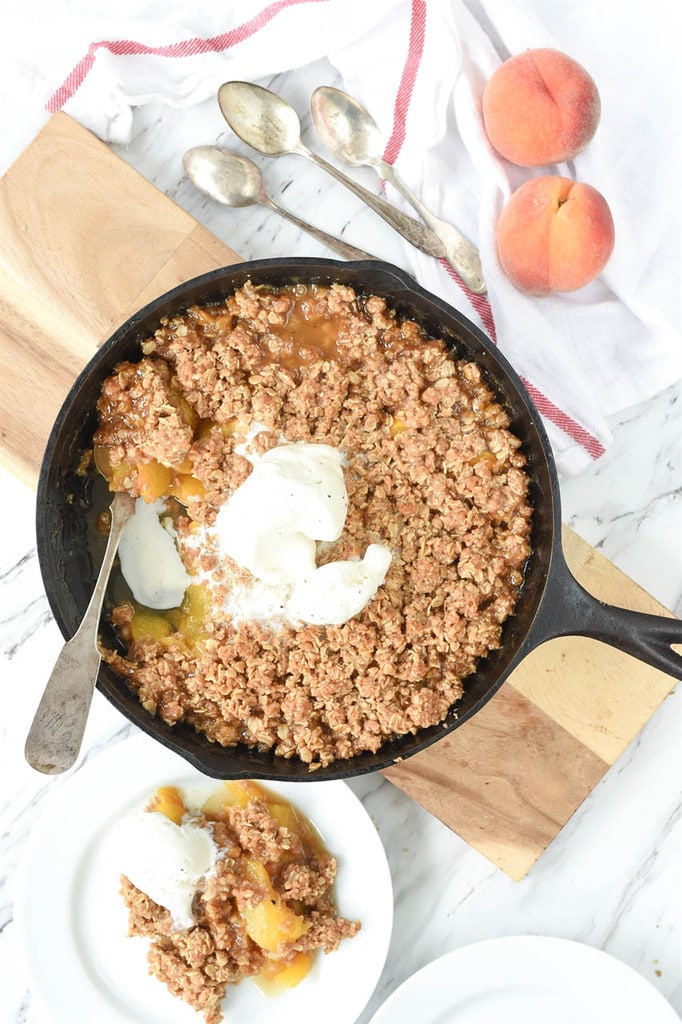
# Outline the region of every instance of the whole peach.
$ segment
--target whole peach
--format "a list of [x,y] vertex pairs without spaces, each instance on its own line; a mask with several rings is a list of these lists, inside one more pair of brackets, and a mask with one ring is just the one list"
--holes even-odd
[[591,186],[558,176],[540,176],[525,182],[510,198],[503,209],[497,227],[497,250],[503,270],[517,288],[529,294],[541,296],[556,292],[569,292],[581,288],[601,273],[612,253],[615,236],[613,220],[608,204],[602,195]]
[[562,52],[552,49],[532,49],[509,59],[498,68],[486,85],[482,101],[485,130],[492,145],[506,159],[521,166],[536,167],[570,160],[585,147],[596,131],[601,112],[600,96],[593,79],[581,65]]

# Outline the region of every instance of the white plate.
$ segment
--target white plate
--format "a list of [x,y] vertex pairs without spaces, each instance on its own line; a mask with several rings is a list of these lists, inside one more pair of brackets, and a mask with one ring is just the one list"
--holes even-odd
[[568,940],[535,936],[522,936],[488,940],[458,949],[436,960],[414,974],[393,993],[372,1018],[371,1024],[478,1024],[642,1024],[679,1024],[679,1018],[673,1008],[644,978],[622,962],[595,948]]
[[[35,991],[57,1021],[66,1024],[131,1024],[201,1024],[203,1017],[168,992],[164,984],[147,974],[147,939],[127,937],[127,911],[119,894],[120,869],[114,861],[109,835],[120,818],[145,804],[159,785],[174,785],[186,790],[209,783],[213,789],[221,783],[207,779],[176,755],[144,736],[136,736],[97,756],[63,784],[34,829],[24,864],[24,877],[18,916]],[[345,782],[264,783],[296,805],[316,826],[339,865],[334,894],[340,915],[363,923],[357,936],[344,940],[333,954],[318,954],[307,978],[297,987],[275,997],[266,997],[250,979],[229,990],[224,1002],[226,1019],[245,1024],[290,1024],[323,1019],[334,1024],[353,1024],[368,1000],[382,971],[389,944],[394,912],[391,879],[384,849],[369,816]]]

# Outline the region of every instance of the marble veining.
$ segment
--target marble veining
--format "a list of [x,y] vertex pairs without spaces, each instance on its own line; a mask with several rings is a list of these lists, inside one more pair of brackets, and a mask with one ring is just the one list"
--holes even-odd
[[[383,1000],[414,971],[452,949],[483,939],[518,934],[561,936],[605,949],[638,971],[681,1012],[682,832],[679,782],[682,699],[678,690],[666,699],[633,743],[576,812],[527,877],[517,884],[381,776],[365,776],[348,783],[370,813],[387,851],[395,893],[395,924],[386,966],[376,990],[356,1024],[367,1024]],[[0,649],[3,703],[0,725],[0,1017],[1,1024],[49,1024],[49,1012],[34,997],[14,917],[13,905],[21,885],[21,860],[27,838],[47,801],[69,778],[46,779],[33,773],[23,761],[23,742],[38,699],[62,641],[48,607],[40,579],[33,526],[36,499],[30,490],[0,469],[3,497],[0,549]],[[296,213],[366,249],[410,269],[409,248],[378,217],[316,167],[299,157],[260,158],[232,138],[212,100],[188,111],[147,106],[136,111],[131,145],[116,148],[120,156],[247,259],[289,254],[330,256],[322,246],[287,222],[261,208],[225,209],[198,193],[183,176],[180,156],[190,146],[208,143],[227,145],[257,161],[271,197]],[[681,386],[678,381],[656,397],[610,418],[614,441],[604,457],[576,477],[561,481],[563,520],[671,610],[682,615],[682,473]],[[97,693],[86,732],[81,765],[114,743],[124,743],[135,730]],[[0,145],[0,170],[4,170],[45,121],[45,113],[31,104],[30,88]],[[315,84],[338,84],[331,66],[322,61],[294,75],[280,75],[266,82],[304,110]],[[372,171],[358,171],[356,178],[377,192],[380,185]],[[303,139],[311,142],[309,116],[303,116]]]
[[0,652],[9,659],[13,658],[22,645],[31,639],[39,629],[50,621],[51,615],[43,588],[38,565],[36,549],[32,549],[0,575],[0,593],[10,595],[7,602],[3,600],[2,607],[8,610],[0,619]]

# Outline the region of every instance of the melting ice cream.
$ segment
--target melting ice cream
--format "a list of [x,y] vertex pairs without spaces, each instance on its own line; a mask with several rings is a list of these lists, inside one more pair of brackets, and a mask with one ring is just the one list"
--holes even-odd
[[198,882],[211,871],[217,860],[218,850],[209,829],[189,822],[177,825],[162,813],[151,811],[132,815],[121,823],[118,833],[118,865],[129,881],[158,904],[170,911],[175,929],[185,929],[193,926],[192,904]]
[[163,500],[148,504],[141,498],[137,498],[135,513],[126,525],[119,547],[119,555],[122,574],[137,601],[149,608],[160,610],[174,608],[180,605],[190,580],[178,552],[174,536],[162,523],[160,518],[167,509]]
[[286,619],[314,624],[339,625],[358,614],[372,598],[384,580],[391,561],[391,551],[379,544],[370,544],[363,559],[331,562],[319,567],[316,563],[317,541],[332,542],[341,536],[347,513],[348,499],[343,473],[341,452],[329,445],[298,442],[278,446],[259,456],[245,454],[253,464],[253,471],[219,511],[216,522],[221,549],[265,585],[264,603],[279,604]]

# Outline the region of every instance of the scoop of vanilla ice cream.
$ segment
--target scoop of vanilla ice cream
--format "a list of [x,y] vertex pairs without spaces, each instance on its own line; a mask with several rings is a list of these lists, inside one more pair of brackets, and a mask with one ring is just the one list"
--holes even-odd
[[274,584],[303,575],[315,566],[316,543],[314,539],[307,537],[296,529],[297,518],[294,509],[282,497],[281,490],[273,489],[259,471],[259,462],[250,475],[221,508],[216,519],[216,527],[222,551],[252,573],[257,579]]
[[220,509],[216,521],[221,549],[260,580],[275,584],[304,577],[315,568],[316,540],[337,540],[343,528],[348,502],[340,453],[330,446],[301,442],[274,447],[255,461],[251,474]]
[[163,814],[151,811],[132,815],[119,825],[117,840],[117,860],[121,871],[130,882],[161,906],[170,911],[175,929],[185,929],[193,926],[192,903],[199,880],[212,870],[217,860],[218,849],[208,828],[198,826],[189,822],[178,826]]
[[159,517],[167,510],[163,500],[147,504],[143,498],[137,498],[135,512],[126,525],[119,547],[119,555],[122,573],[136,600],[147,607],[155,609],[166,609],[179,607],[190,580],[178,552],[174,538],[162,524]]
[[369,546],[362,560],[332,562],[317,568],[317,542],[331,543],[341,537],[348,509],[348,497],[343,474],[343,456],[336,448],[323,444],[298,442],[281,444],[261,456],[244,453],[254,466],[250,475],[219,510],[216,521],[220,549],[255,576],[255,583],[230,596],[228,607],[233,617],[282,618],[295,624],[340,625],[363,610],[385,578],[392,557],[390,551],[378,543]]
[[381,545],[373,544],[368,547],[362,560],[354,561],[345,560],[328,563],[316,569],[307,579],[295,584],[287,602],[287,611],[291,617],[312,625],[341,625],[360,612],[369,603],[384,580],[392,559],[391,552]]
[[273,497],[273,505],[285,504],[290,511],[297,531],[317,541],[333,541],[339,538],[343,529],[348,507],[348,499],[342,467],[343,458],[338,450],[328,445],[299,442],[279,446],[264,453],[255,470]]

